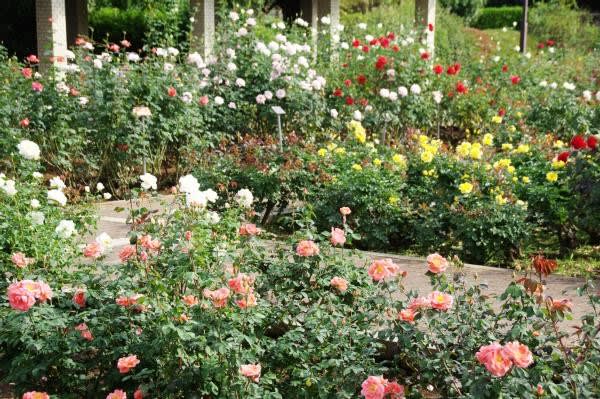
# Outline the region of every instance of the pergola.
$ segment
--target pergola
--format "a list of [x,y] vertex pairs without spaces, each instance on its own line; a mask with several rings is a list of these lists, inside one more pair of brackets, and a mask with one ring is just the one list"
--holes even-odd
[[[87,0],[36,0],[36,22],[38,55],[43,65],[65,62],[65,56],[68,45],[73,45],[77,36],[87,36],[88,30]],[[193,13],[193,29],[194,37],[192,46],[206,55],[210,53],[214,43],[215,27],[215,0],[190,0]],[[330,19],[329,29],[335,30],[339,24],[340,10],[340,0],[299,0],[299,4],[300,16],[309,22],[314,32],[322,26],[321,18],[328,15]],[[434,40],[434,30],[424,28],[431,24],[435,25],[435,18],[436,0],[415,0],[415,21],[418,27],[425,29],[427,33],[427,47],[433,52]]]

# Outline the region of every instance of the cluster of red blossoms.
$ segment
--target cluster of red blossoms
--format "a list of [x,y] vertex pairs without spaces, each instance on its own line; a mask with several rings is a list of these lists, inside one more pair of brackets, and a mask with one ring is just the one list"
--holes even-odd
[[[461,64],[460,63],[456,63],[447,67],[446,72],[449,75],[455,75],[459,73],[461,68]],[[437,64],[432,67],[434,73],[438,75],[442,74],[444,72],[444,68],[441,64]]]
[[[576,150],[586,150],[584,149],[596,150],[598,144],[598,140],[596,136],[592,135],[588,136],[587,139],[581,135],[575,135],[571,140],[571,146]],[[557,155],[557,160],[560,161],[566,162],[571,154],[571,151],[564,151]]]
[[[379,46],[382,48],[389,48],[391,41],[395,40],[395,35],[393,32],[389,32],[386,36],[381,36],[377,38],[373,38],[372,40],[367,43],[363,43],[358,39],[355,38],[352,42],[352,46],[355,48],[361,47],[363,52],[368,53],[370,50],[370,46]],[[394,52],[398,52],[400,48],[396,45],[393,45],[391,48]]]
[[553,47],[556,43],[554,40],[548,39],[545,43],[543,42],[539,42],[537,46],[538,49],[542,49],[547,46],[549,47]]

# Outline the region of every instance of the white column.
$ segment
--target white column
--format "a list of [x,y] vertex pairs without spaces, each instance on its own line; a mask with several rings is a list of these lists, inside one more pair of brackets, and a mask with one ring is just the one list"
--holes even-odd
[[215,15],[214,0],[191,0],[191,5],[192,15],[194,19],[192,25],[193,29],[192,48],[202,51],[205,57],[209,56],[211,54],[214,43],[215,27]]
[[67,39],[67,34],[65,0],[36,0],[36,18],[37,40],[38,56],[43,70],[53,63],[66,63]]
[[[420,32],[418,33],[426,32],[426,42],[428,51],[433,58],[435,43],[435,30],[437,29],[436,22],[436,0],[415,0],[415,22]],[[433,28],[433,30],[428,29],[430,24]]]

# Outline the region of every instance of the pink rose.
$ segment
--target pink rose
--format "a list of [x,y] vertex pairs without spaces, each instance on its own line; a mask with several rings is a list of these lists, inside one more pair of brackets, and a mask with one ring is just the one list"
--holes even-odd
[[340,214],[345,217],[351,214],[351,209],[348,207],[341,207],[339,210]]
[[98,258],[102,256],[103,248],[101,244],[96,241],[89,243],[83,250],[83,255],[88,258],[94,258],[94,259]]
[[239,372],[244,376],[248,378],[252,381],[258,383],[260,378],[261,372],[261,365],[259,364],[248,364],[244,365],[240,365]]
[[333,277],[330,282],[330,285],[335,288],[339,291],[341,292],[345,292],[347,290],[348,286],[348,281],[343,278],[339,277]]
[[140,238],[140,245],[150,251],[158,251],[161,247],[161,242],[157,239],[153,240],[151,236],[149,235],[145,235],[141,237]]
[[527,346],[517,341],[513,341],[506,344],[504,346],[503,352],[505,356],[511,359],[514,364],[518,367],[525,368],[533,363],[533,356],[531,352]]
[[75,327],[75,330],[80,331],[81,335],[81,337],[87,340],[87,341],[91,341],[93,340],[93,336],[87,325],[85,323],[81,323]]
[[15,287],[13,283],[8,289],[8,298],[10,306],[14,309],[25,312],[29,310],[35,303],[35,298],[34,294],[24,288],[20,287]]
[[253,307],[257,305],[257,299],[255,295],[251,290],[250,292],[240,299],[236,301],[236,303],[241,309],[245,309],[251,307]]
[[127,373],[132,369],[136,367],[140,362],[136,355],[132,355],[118,359],[117,365],[117,369],[118,367],[120,373],[123,374]]
[[428,269],[431,273],[438,274],[443,272],[447,269],[448,265],[448,261],[443,257],[437,253],[433,253],[435,254],[431,254],[427,257]]
[[412,324],[414,323],[414,319],[416,315],[415,311],[409,308],[408,309],[404,309],[399,312],[398,319],[399,319],[405,322]]
[[239,231],[239,235],[242,236],[254,236],[260,234],[261,230],[257,228],[255,224],[244,224],[240,226]]
[[375,281],[380,281],[396,277],[400,273],[404,276],[407,272],[402,272],[397,264],[395,264],[392,260],[388,258],[389,259],[382,259],[374,260],[369,267],[368,272],[369,276]]
[[38,295],[35,297],[41,302],[45,302],[53,297],[53,293],[51,289],[46,283],[39,281],[37,282],[38,286]]
[[123,247],[119,253],[119,258],[121,262],[125,262],[131,258],[135,253],[136,255],[136,247],[132,245],[128,245],[124,247]]
[[221,308],[226,306],[228,298],[230,294],[230,290],[225,287],[213,291],[206,289],[202,292],[204,297],[211,300],[215,308]]
[[385,387],[388,381],[381,376],[369,376],[362,384],[361,395],[365,397],[365,399],[383,399],[385,392]]
[[393,382],[388,382],[386,386],[385,387],[385,395],[389,395],[388,398],[391,399],[400,399],[404,398],[404,386],[399,384],[395,381],[391,381]]
[[138,388],[134,393],[134,399],[143,399],[143,392],[141,388]]
[[194,306],[198,304],[199,302],[197,297],[193,295],[184,295],[182,298],[183,302],[188,306]]
[[206,106],[209,102],[209,100],[208,96],[204,95],[206,96],[201,96],[199,100],[199,104],[202,106]]
[[345,232],[341,229],[332,227],[330,241],[333,246],[342,245],[346,242]]
[[415,312],[421,309],[428,309],[432,307],[429,299],[424,297],[418,297],[411,299],[409,303],[407,308]]
[[191,241],[192,237],[192,232],[190,231],[186,231],[184,234],[185,240],[187,241]]
[[480,363],[484,365],[491,374],[496,377],[502,377],[509,371],[512,366],[512,360],[505,354],[502,346],[496,342],[486,346],[482,346],[475,356]]
[[320,251],[319,250],[319,246],[318,248],[317,244],[310,240],[305,240],[298,243],[296,250],[297,255],[304,257],[308,257],[318,255]]
[[28,258],[21,252],[16,252],[11,255],[11,260],[14,265],[19,268],[23,268],[31,264],[35,261],[33,258]]
[[86,301],[85,290],[81,289],[77,289],[74,295],[72,300],[74,304],[78,305],[80,308],[84,308],[86,305]]
[[32,84],[31,86],[33,91],[38,92],[44,91],[43,90],[43,85],[39,82],[32,82]]
[[451,308],[453,304],[453,299],[452,295],[437,291],[435,291],[430,294],[428,298],[430,302],[431,307],[434,309],[445,311]]
[[126,399],[127,397],[126,393],[123,391],[118,389],[114,391],[107,396],[106,399]]
[[31,391],[23,394],[22,399],[49,399],[49,395],[45,392]]
[[239,273],[235,278],[229,279],[228,285],[235,293],[240,294],[245,294],[251,291],[256,277],[243,273]]

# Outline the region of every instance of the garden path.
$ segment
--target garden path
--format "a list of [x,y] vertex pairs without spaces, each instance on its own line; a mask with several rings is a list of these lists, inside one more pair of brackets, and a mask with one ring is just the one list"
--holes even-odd
[[[107,261],[111,263],[118,263],[118,251],[130,241],[127,237],[132,226],[126,222],[127,212],[116,212],[115,208],[128,208],[129,202],[120,200],[98,203],[96,206],[99,216],[97,233],[106,232],[113,238],[113,249],[107,256]],[[383,258],[390,258],[408,272],[408,276],[404,281],[407,290],[416,290],[421,296],[430,292],[429,276],[425,275],[426,267],[426,260],[422,258],[383,253],[363,251],[357,251],[356,262],[357,266],[367,266],[372,259]],[[574,303],[573,314],[574,320],[561,322],[561,327],[566,331],[571,330],[572,326],[578,323],[582,316],[592,311],[591,307],[586,298],[577,295],[576,289],[584,283],[584,279],[552,275],[546,279],[546,293],[556,299],[568,298]],[[477,265],[466,264],[464,269],[467,281],[471,283],[478,282],[486,293],[492,296],[499,296],[516,276],[514,270]],[[159,196],[144,203],[144,206],[150,210],[162,211],[165,206],[160,204],[168,203],[173,200],[173,196]],[[280,245],[275,242],[271,242],[270,245]]]

